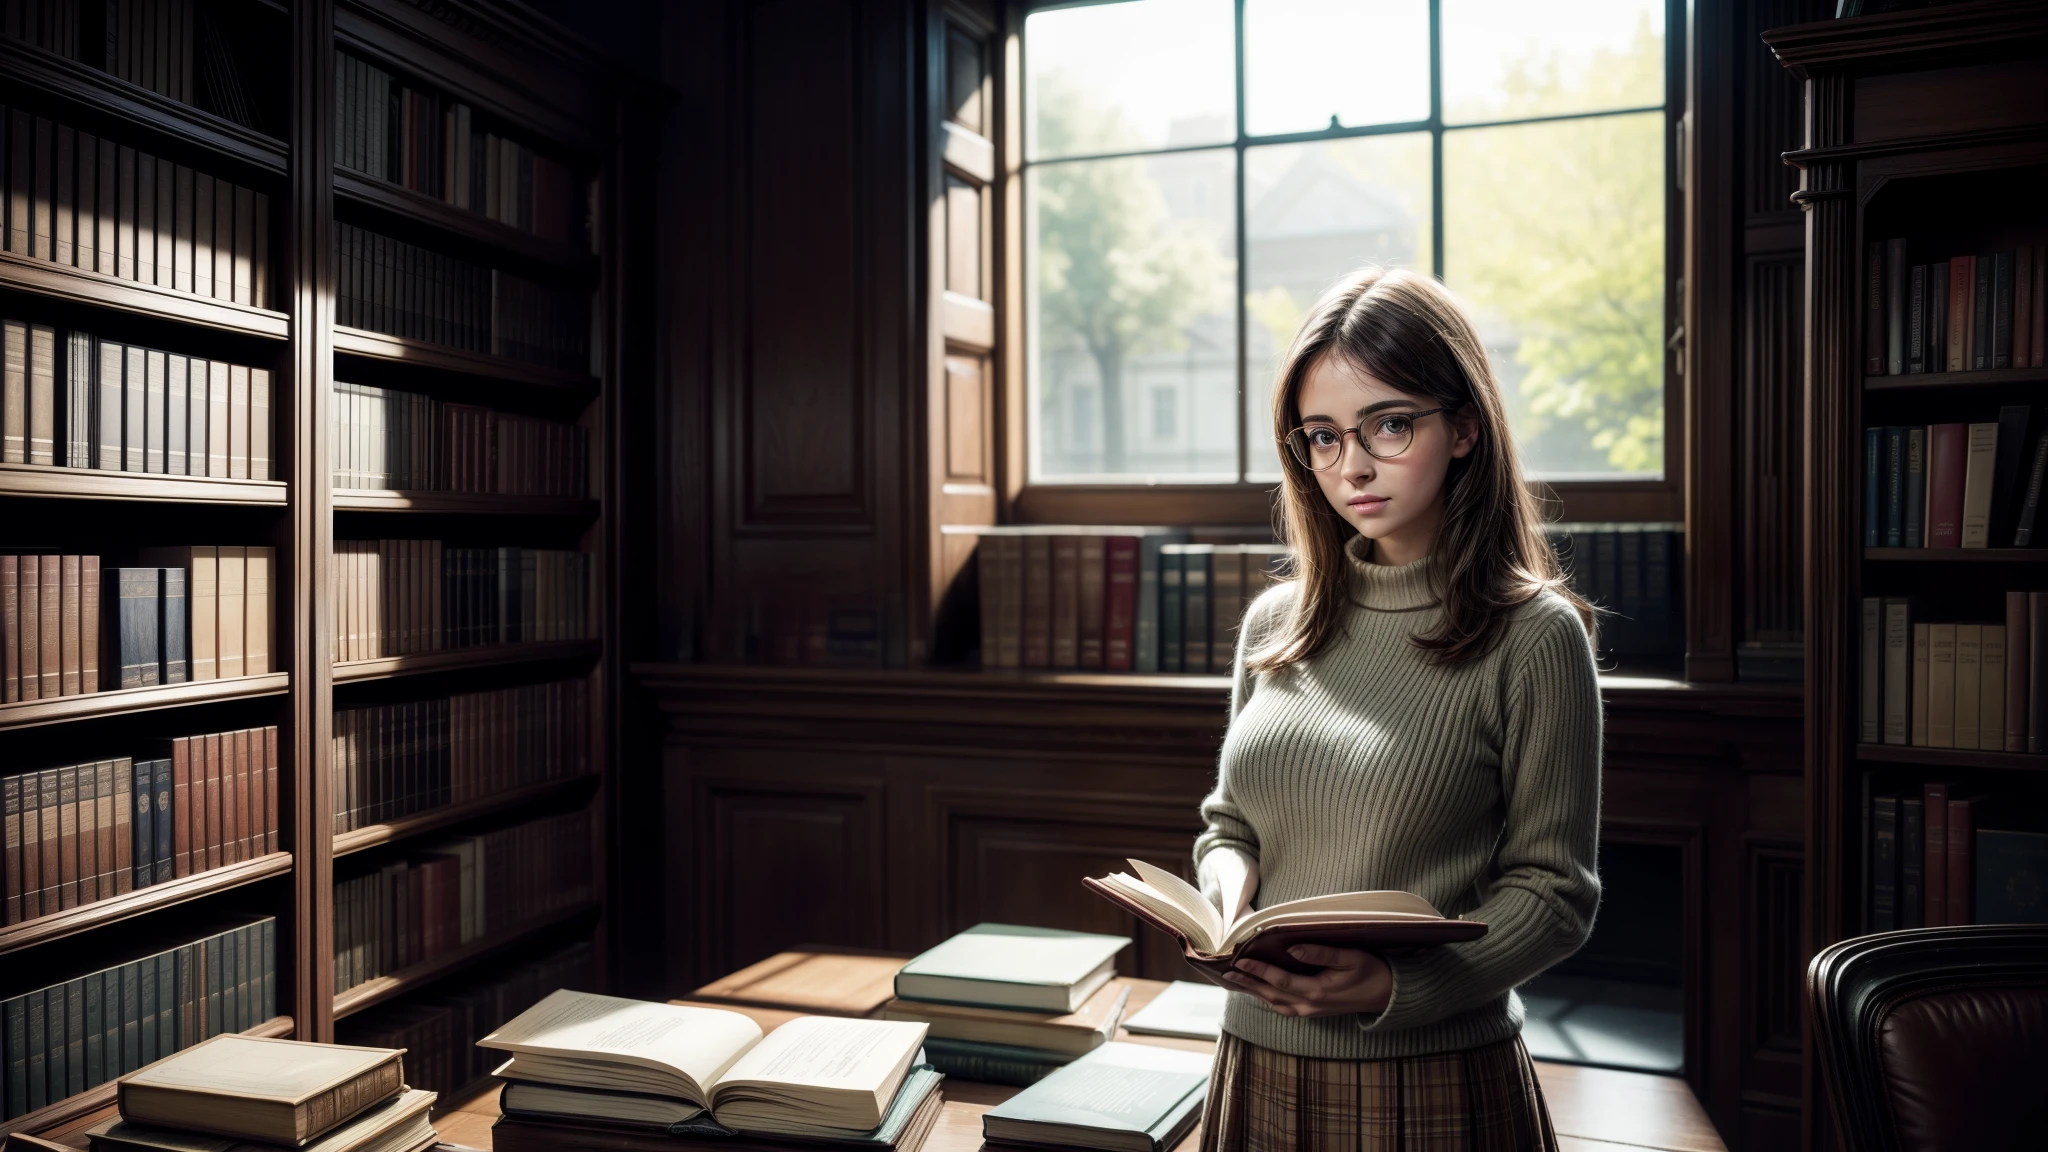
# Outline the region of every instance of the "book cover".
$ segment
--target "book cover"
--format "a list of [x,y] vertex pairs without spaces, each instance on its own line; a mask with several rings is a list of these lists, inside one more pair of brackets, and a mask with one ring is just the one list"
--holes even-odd
[[1897,853],[1899,861],[1898,926],[1906,930],[1924,926],[1925,904],[1925,846],[1924,797],[1903,792],[1898,798],[1899,816]]
[[[1864,430],[1864,546],[1869,547],[1882,546],[1884,537],[1883,510],[1885,428],[1872,426]],[[1584,565],[1574,564],[1572,569],[1575,580]],[[1586,590],[1580,587],[1581,596],[1586,595]]]
[[185,683],[190,681],[189,638],[186,589],[186,569],[168,566],[162,570],[158,625],[160,640],[161,664],[159,682],[165,684]]
[[1865,371],[1867,375],[1880,375],[1886,373],[1886,332],[1885,283],[1886,247],[1883,241],[1870,241],[1866,247],[1864,297]]
[[1903,547],[1906,429],[1899,426],[1889,426],[1883,429],[1883,458],[1884,478],[1883,501],[1883,547]]
[[1953,722],[1954,748],[1977,749],[1979,740],[1978,723],[1981,711],[1980,683],[1983,627],[1976,624],[1956,624],[1955,629],[1955,689]]
[[1184,643],[1183,622],[1185,602],[1183,581],[1184,565],[1182,552],[1172,547],[1163,547],[1159,557],[1161,597],[1160,618],[1160,671],[1174,674],[1184,670]]
[[1930,623],[1929,628],[1928,724],[1928,746],[1938,748],[1955,748],[1956,625],[1952,623]]
[[1906,239],[1894,238],[1885,242],[1885,372],[1892,375],[1904,374],[1906,370],[1907,310],[1908,293],[1906,263]]
[[1974,796],[1961,798],[1950,797],[1947,807],[1948,894],[1946,914],[1948,925],[1967,925],[1977,923],[1974,901],[1975,873],[1975,830],[1979,808],[1985,802],[1983,798]]
[[1969,337],[1973,324],[1973,316],[1970,305],[1972,291],[1975,281],[1974,256],[1957,256],[1948,261],[1950,273],[1949,311],[1946,322],[1947,335],[1947,371],[1966,371],[1969,367]]
[[1876,744],[1884,740],[1884,709],[1883,676],[1885,645],[1883,599],[1878,597],[1863,597],[1861,607],[1861,618],[1859,664],[1860,670],[1859,692],[1860,712],[1859,740],[1863,743]]
[[2012,367],[2030,367],[2034,261],[2034,246],[2021,244],[2013,253],[2012,336]]
[[246,598],[247,548],[239,546],[221,546],[216,549],[216,667],[221,678],[246,676]]
[[1078,663],[1081,668],[1098,669],[1105,667],[1104,631],[1106,599],[1106,540],[1102,535],[1088,534],[1078,537],[1077,566],[1077,607]]
[[1974,280],[1971,297],[1973,327],[1970,342],[1970,367],[1974,370],[1989,369],[1992,358],[1992,317],[1994,301],[1995,269],[1995,254],[1982,254],[1973,259]]
[[1967,426],[1967,450],[1960,536],[1960,548],[1984,548],[1990,546],[1991,490],[1994,474],[1995,452],[2000,430],[1998,423],[1973,423]]
[[1210,576],[1214,545],[1186,545],[1182,554],[1184,603],[1182,647],[1184,671],[1195,673],[1209,672],[1210,640],[1209,631],[1212,618]]
[[156,853],[155,835],[157,822],[153,819],[154,761],[132,760],[127,763],[130,789],[130,803],[123,808],[132,809],[130,824],[130,867],[133,887],[142,887],[157,882],[153,865]]
[[2027,595],[2027,629],[2028,651],[2027,696],[2027,752],[2036,754],[2048,753],[2048,592],[2029,591]]
[[1991,303],[1989,308],[1990,342],[1990,368],[2000,369],[2012,367],[2014,286],[2014,254],[2010,249],[1996,253],[1993,259],[1991,278]]
[[1902,526],[1902,544],[1906,547],[1924,547],[1926,542],[1926,492],[1927,430],[1924,426],[1908,427],[1906,434],[1906,456]]
[[2006,629],[2004,625],[1981,625],[1981,683],[1977,749],[1988,751],[2000,751],[2004,749],[2006,680]]
[[1929,746],[1929,692],[1931,637],[1931,625],[1924,622],[1912,623],[1912,664],[1910,684],[1910,743],[1914,746]]
[[1871,802],[1870,923],[1872,932],[1892,931],[1899,927],[1897,906],[1899,867],[1897,852],[1898,842],[1898,794],[1873,795]]
[[1930,426],[1929,435],[1927,548],[1960,548],[1969,450],[1969,426],[1961,423],[1944,423]]
[[1061,533],[1052,537],[1051,562],[1051,666],[1057,668],[1080,667],[1080,593],[1081,585],[1080,556],[1081,538]]
[[2004,727],[2002,751],[2022,753],[2028,751],[2030,652],[2029,602],[2026,591],[2010,590],[2005,593],[2005,634],[2007,653],[2004,687]]
[[1992,454],[1992,474],[1989,482],[1990,504],[1988,516],[1987,547],[2003,547],[2012,544],[2017,527],[2018,513],[2024,497],[2022,482],[2023,468],[2026,462],[2026,437],[2032,410],[2028,405],[2004,405],[1999,408]]
[[1104,663],[1107,670],[1132,671],[1135,663],[1139,581],[1138,569],[1140,536],[1105,536]]
[[1081,1147],[1114,1147],[1160,1152],[1174,1147],[1198,1121],[1208,1081],[1210,1057],[1204,1053],[1120,1042],[1104,1045],[982,1114],[982,1134],[987,1141]]

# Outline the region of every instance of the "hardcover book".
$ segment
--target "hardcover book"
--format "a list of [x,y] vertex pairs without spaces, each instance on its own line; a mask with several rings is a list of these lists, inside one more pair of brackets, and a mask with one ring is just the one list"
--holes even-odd
[[[401,1093],[375,1105],[303,1147],[302,1152],[421,1152],[439,1139],[430,1122],[429,1110],[439,1096],[433,1092],[407,1088]],[[86,1131],[90,1152],[266,1152],[270,1145],[226,1141],[193,1132],[133,1123],[111,1117]]]
[[1205,1053],[1147,1045],[1112,1043],[1097,1049],[983,1114],[983,1136],[989,1142],[1043,1147],[1099,1149],[1120,1152],[1162,1152],[1175,1146],[1197,1122],[1206,1094],[1211,1058]]
[[1130,861],[1138,876],[1115,872],[1105,878],[1083,878],[1084,886],[1178,940],[1189,963],[1217,984],[1237,960],[1248,956],[1299,974],[1317,970],[1287,953],[1294,944],[1311,943],[1376,951],[1424,947],[1473,940],[1486,934],[1485,923],[1444,917],[1423,898],[1407,892],[1381,891],[1338,893],[1275,904],[1229,921],[1198,890],[1177,875],[1140,861]]
[[907,962],[896,975],[895,990],[898,998],[1065,1013],[1077,1012],[1112,976],[1115,955],[1130,944],[1129,938],[1034,927],[984,923],[963,931]]
[[122,1079],[117,1096],[122,1119],[130,1123],[176,1128],[299,1147],[343,1124],[370,1107],[396,1096],[403,1088],[402,1050],[335,1045],[221,1034]]
[[881,1007],[879,1018],[927,1024],[928,1037],[1017,1046],[1077,1056],[1108,1041],[1118,1027],[1131,994],[1129,982],[1113,980],[1102,985],[1074,1012],[1016,1010],[894,998]]

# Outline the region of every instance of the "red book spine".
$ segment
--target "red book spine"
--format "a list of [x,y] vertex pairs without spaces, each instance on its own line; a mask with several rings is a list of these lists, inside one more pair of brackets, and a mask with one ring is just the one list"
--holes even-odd
[[1968,448],[1968,425],[1959,423],[1933,424],[1929,430],[1929,452],[1926,482],[1928,486],[1928,548],[1959,548],[1963,508]]
[[193,802],[192,773],[195,738],[181,737],[172,741],[173,780],[172,811],[174,876],[180,878],[190,875],[192,871],[191,844]]
[[1109,537],[1106,541],[1106,577],[1104,642],[1107,669],[1129,671],[1133,665],[1135,613],[1136,609],[1139,543],[1137,537]]
[[279,829],[278,796],[279,776],[278,729],[275,725],[264,728],[265,758],[265,787],[264,852],[271,853],[279,852]]
[[1961,371],[1968,367],[1968,338],[1974,324],[1974,316],[1970,303],[1975,280],[1974,256],[1957,256],[1950,259],[1949,312],[1947,328],[1946,367],[1948,371]]
[[1947,806],[1947,924],[1953,926],[1974,924],[1973,888],[1974,884],[1974,811],[1978,798],[1951,799]]
[[203,822],[204,834],[195,838],[195,867],[203,849],[204,867],[208,869],[221,867],[223,863],[222,793],[225,764],[224,740],[222,734],[209,734],[206,739],[207,751],[203,784],[198,797],[198,811],[195,815],[195,828]]
[[237,731],[222,734],[223,756],[219,778],[219,830],[216,838],[219,846],[219,864],[225,866],[241,862],[243,844],[236,831],[240,821],[246,769],[242,754],[245,750],[244,733]]
[[1923,785],[1924,815],[1924,842],[1923,885],[1924,927],[1939,927],[1947,925],[1947,831],[1948,785],[1944,782],[1928,782]]

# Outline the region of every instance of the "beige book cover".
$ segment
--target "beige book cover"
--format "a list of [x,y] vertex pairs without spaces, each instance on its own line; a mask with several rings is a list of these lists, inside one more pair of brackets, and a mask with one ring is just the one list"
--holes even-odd
[[1915,746],[1929,746],[1928,720],[1929,716],[1930,625],[1923,622],[1912,624],[1912,664],[1910,681],[1911,699],[1911,744]]
[[1968,433],[1960,544],[1964,548],[1986,548],[1989,544],[1989,526],[1998,424],[1994,422],[1969,424]]
[[273,671],[272,642],[274,627],[274,611],[271,594],[275,565],[275,549],[267,546],[253,547],[246,549],[245,572],[245,645],[244,675],[262,675]]
[[1928,691],[1928,746],[1938,748],[1953,748],[1955,744],[1956,626],[1952,623],[1935,623],[1929,625],[1929,674],[1927,679]]
[[247,547],[222,546],[217,549],[217,654],[219,677],[228,678],[246,675],[245,647],[246,611],[246,567]]
[[[439,1138],[430,1123],[430,1109],[438,1098],[438,1093],[410,1088],[364,1111],[323,1136],[305,1145],[300,1152],[411,1152],[431,1146]],[[88,1130],[87,1135],[93,1152],[275,1152],[276,1145],[128,1122],[117,1117],[105,1120]]]
[[1975,624],[1957,624],[1956,631],[1954,729],[1954,748],[1977,749],[1980,737],[1979,724],[1981,709],[1980,683],[1983,626]]
[[128,1122],[192,1130],[292,1146],[303,1145],[403,1090],[402,1050],[313,1043],[228,1034],[215,1037],[156,1062],[121,1079],[116,1093],[122,1119]]
[[2006,694],[2007,633],[2004,625],[1983,625],[1981,642],[1980,699],[1977,749],[1998,752],[2004,749]]

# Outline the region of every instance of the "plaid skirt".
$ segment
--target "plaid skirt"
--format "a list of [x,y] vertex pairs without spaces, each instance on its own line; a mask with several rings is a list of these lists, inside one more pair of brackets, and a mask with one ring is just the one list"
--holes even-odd
[[1218,1045],[1202,1119],[1201,1152],[1395,1152],[1556,1152],[1557,1144],[1531,1061],[1519,1035],[1477,1049],[1424,1056],[1360,1061],[1299,1057],[1265,1049],[1225,1033]]

